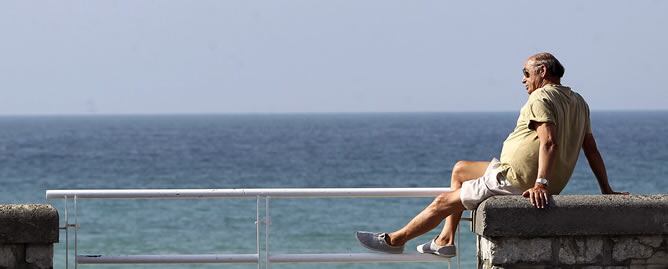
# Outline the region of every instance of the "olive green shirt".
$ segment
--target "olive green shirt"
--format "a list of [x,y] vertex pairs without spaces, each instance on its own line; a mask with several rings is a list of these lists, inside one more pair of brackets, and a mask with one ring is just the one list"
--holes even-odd
[[586,134],[591,133],[590,118],[590,112],[587,104],[581,96],[568,87],[557,85],[547,85],[531,93],[526,104],[522,108],[515,129],[504,141],[500,159],[503,174],[511,184],[525,190],[533,187],[537,178],[539,150],[539,139],[536,130],[532,129],[531,122],[544,123],[553,123],[556,131],[555,141],[557,146],[553,166],[547,177],[549,191],[553,194],[559,194],[566,185],[571,176],[575,166]]

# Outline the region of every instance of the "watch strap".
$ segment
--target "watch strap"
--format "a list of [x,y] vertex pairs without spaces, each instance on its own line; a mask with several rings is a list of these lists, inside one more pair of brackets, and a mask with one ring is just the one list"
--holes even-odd
[[536,183],[538,183],[542,184],[546,186],[548,185],[548,180],[545,178],[538,178],[537,180],[536,178]]

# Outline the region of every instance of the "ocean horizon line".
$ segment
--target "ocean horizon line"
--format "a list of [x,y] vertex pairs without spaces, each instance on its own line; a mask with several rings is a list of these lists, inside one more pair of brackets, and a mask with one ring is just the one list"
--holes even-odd
[[[519,110],[491,110],[487,111],[361,111],[329,112],[325,111],[319,112],[302,112],[298,111],[292,112],[172,112],[140,113],[34,113],[0,114],[0,118],[27,117],[94,117],[135,116],[139,117],[154,116],[160,117],[165,116],[253,116],[308,115],[373,115],[396,114],[481,114],[514,113],[519,113]],[[592,113],[657,113],[668,112],[668,109],[592,109]]]

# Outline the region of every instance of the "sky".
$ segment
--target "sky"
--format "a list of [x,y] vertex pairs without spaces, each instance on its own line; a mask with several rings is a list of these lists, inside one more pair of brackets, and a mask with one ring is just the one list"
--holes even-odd
[[527,98],[521,79],[523,62],[529,55],[543,51],[553,52],[567,69],[562,82],[584,96],[592,110],[668,110],[668,92],[663,84],[668,56],[668,1],[527,1],[315,0],[181,0],[40,0],[0,0],[0,115],[240,113],[422,112],[518,111]]

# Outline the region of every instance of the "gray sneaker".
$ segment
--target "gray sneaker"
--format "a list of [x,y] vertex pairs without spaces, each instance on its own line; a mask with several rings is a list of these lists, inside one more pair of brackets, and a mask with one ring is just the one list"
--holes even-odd
[[361,245],[370,250],[382,252],[392,254],[399,254],[403,253],[404,246],[392,246],[388,244],[386,240],[389,236],[385,233],[375,233],[363,231],[356,232],[356,236]]
[[435,243],[435,239],[434,239],[429,242],[417,246],[417,251],[420,253],[425,253],[432,254],[448,258],[456,256],[456,246],[454,245],[450,245],[442,246],[438,245]]

